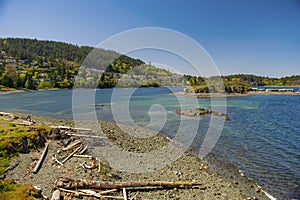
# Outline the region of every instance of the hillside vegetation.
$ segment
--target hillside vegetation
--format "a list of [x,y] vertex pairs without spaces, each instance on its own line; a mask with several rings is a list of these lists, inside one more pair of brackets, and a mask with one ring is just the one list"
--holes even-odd
[[[122,55],[114,51],[84,46],[80,47],[76,45],[52,41],[42,41],[34,39],[6,38],[0,39],[0,85],[12,88],[43,89],[44,88],[73,88],[76,74],[82,79],[79,83],[80,86],[92,85],[100,87],[113,87],[118,78],[120,78],[120,74],[124,74],[129,72],[134,68],[142,65],[146,68],[151,68],[152,75],[173,75],[164,69],[159,69],[153,66],[147,65],[141,60]],[[101,82],[100,78],[104,71],[103,77]],[[144,73],[141,69],[140,73]]]
[[[216,85],[208,85],[207,82],[213,82],[215,77],[206,78],[187,75],[184,76],[185,83],[188,89],[193,92],[200,93],[209,93],[209,87],[211,87],[212,91],[225,90],[226,93],[245,93],[251,90],[252,87],[259,86],[300,86],[300,76],[296,75],[288,77],[278,78],[273,78],[253,75],[241,74],[237,74],[235,75],[221,76],[224,86],[225,87],[221,87]],[[220,81],[214,81],[217,83]]]

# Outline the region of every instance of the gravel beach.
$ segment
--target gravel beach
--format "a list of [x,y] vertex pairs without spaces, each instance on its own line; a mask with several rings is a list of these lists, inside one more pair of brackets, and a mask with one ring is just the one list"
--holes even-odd
[[[58,155],[62,148],[68,144],[76,140],[80,140],[89,147],[84,155],[94,155],[94,148],[90,146],[89,141],[79,137],[72,137],[70,138],[55,140],[48,140],[49,148],[47,156],[41,168],[37,174],[33,174],[31,171],[34,165],[33,161],[38,159],[42,152],[42,149],[28,154],[22,154],[14,159],[11,163],[20,162],[18,166],[7,174],[7,178],[13,179],[18,183],[29,183],[42,189],[42,194],[50,198],[54,189],[56,181],[60,178],[85,179],[99,181],[194,181],[201,182],[202,185],[190,189],[186,188],[174,189],[157,188],[147,189],[127,189],[128,199],[204,199],[234,199],[238,200],[243,199],[269,199],[257,185],[246,177],[241,175],[236,171],[228,176],[229,171],[225,176],[223,172],[215,168],[213,170],[207,160],[200,160],[192,150],[189,150],[184,153],[175,161],[158,170],[150,170],[147,172],[139,173],[120,171],[110,166],[108,161],[102,157],[98,157],[101,167],[100,173],[98,168],[86,170],[81,167],[83,163],[91,162],[89,158],[84,158],[72,157],[62,166],[56,163],[54,157]],[[102,128],[102,135],[106,136],[106,140],[110,143],[127,152],[142,153],[148,153],[162,148],[171,142],[167,138],[161,135],[153,133],[149,130],[140,128],[122,125],[119,126],[112,122],[103,122],[99,122]],[[38,116],[31,116],[38,123],[45,124],[49,126],[69,126],[74,127],[74,123],[70,120],[49,118]],[[149,138],[140,138],[124,133],[123,130],[134,132],[139,132],[144,131],[144,134],[148,134]],[[18,113],[15,115],[21,115],[25,116],[27,115]],[[118,191],[120,197],[123,191]],[[93,199],[95,198],[89,197],[83,199]],[[90,126],[87,121],[86,126]],[[69,195],[65,195],[66,200]],[[182,147],[178,146],[178,150]]]

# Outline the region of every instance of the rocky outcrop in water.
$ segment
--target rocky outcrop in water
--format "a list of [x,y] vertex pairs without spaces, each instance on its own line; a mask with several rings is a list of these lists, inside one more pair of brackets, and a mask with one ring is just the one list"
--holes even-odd
[[199,116],[203,115],[207,115],[209,114],[217,116],[224,117],[225,120],[230,120],[229,116],[226,114],[214,111],[204,108],[195,108],[197,109],[182,110],[178,109],[177,111],[176,109],[176,113],[180,115],[183,115],[191,117]]

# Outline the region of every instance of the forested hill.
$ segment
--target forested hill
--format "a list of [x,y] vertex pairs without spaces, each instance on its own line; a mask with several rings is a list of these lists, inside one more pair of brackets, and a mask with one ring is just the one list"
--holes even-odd
[[[67,43],[53,41],[32,39],[14,38],[0,38],[0,50],[4,50],[8,56],[14,57],[15,59],[28,60],[41,60],[52,62],[56,59],[61,60],[73,61],[77,63],[81,64],[86,57],[94,48],[86,46],[79,46]],[[120,56],[117,52],[108,50],[101,49],[97,49],[100,58],[104,58],[107,60],[111,58],[116,58]]]
[[4,50],[8,55],[13,57],[17,59],[28,60],[37,60],[43,58],[48,61],[53,61],[56,59],[62,59],[70,61],[74,61],[80,63],[83,61],[83,60],[93,48],[85,46],[81,47],[67,43],[50,41],[42,41],[35,39],[8,38],[0,38],[0,49]]
[[[81,75],[83,74],[85,79],[90,80],[84,82],[94,82],[98,80],[97,74],[101,73],[101,71],[105,71],[105,84],[99,83],[99,86],[113,87],[118,77],[114,78],[114,74],[124,74],[136,67],[141,66],[138,71],[145,74],[144,70],[151,71],[152,75],[173,75],[164,69],[159,69],[153,66],[146,65],[142,60],[132,58],[114,51],[84,46],[79,46],[62,42],[48,41],[43,41],[34,39],[12,38],[0,38],[0,85],[11,87],[24,87],[29,89],[42,88],[72,88],[74,83],[74,78],[78,73],[79,67],[81,66],[87,71],[82,71]],[[113,81],[110,79],[116,79]]]

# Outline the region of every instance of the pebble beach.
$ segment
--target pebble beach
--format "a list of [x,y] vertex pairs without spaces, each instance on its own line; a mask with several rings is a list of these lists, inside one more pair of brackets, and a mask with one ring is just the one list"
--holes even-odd
[[[175,188],[171,189],[161,188],[144,189],[140,190],[136,189],[128,190],[127,193],[128,199],[238,199],[269,199],[261,189],[254,183],[234,169],[232,174],[226,172],[226,175],[216,168],[211,168],[211,163],[204,159],[202,161],[191,148],[182,154],[176,161],[171,163],[160,169],[142,173],[125,172],[114,169],[105,158],[97,158],[101,164],[101,171],[94,169],[86,170],[80,167],[84,162],[89,162],[89,158],[71,158],[62,166],[57,164],[54,159],[58,152],[68,144],[80,139],[85,143],[88,142],[82,138],[74,136],[68,138],[56,140],[48,140],[49,146],[48,153],[42,166],[37,174],[32,174],[33,161],[37,160],[41,154],[42,150],[32,151],[28,154],[22,154],[15,158],[11,163],[19,162],[18,166],[7,174],[7,178],[13,179],[18,183],[25,183],[40,187],[43,195],[50,198],[56,186],[56,182],[60,178],[85,179],[97,181],[172,181],[202,182],[200,186],[192,188]],[[100,124],[104,133],[110,141],[124,151],[144,153],[154,151],[162,148],[171,141],[162,135],[154,134],[149,130],[129,126],[121,125],[111,122],[107,122],[101,121]],[[31,116],[37,123],[44,124],[48,126],[67,126],[74,127],[74,122],[71,120],[52,118],[37,116]],[[150,138],[144,139],[133,137],[123,132],[125,126],[127,131],[145,131],[145,134],[154,135]],[[84,154],[93,156],[93,148],[88,148]],[[18,116],[26,116],[26,114],[17,113]],[[122,191],[118,191],[121,196]]]

